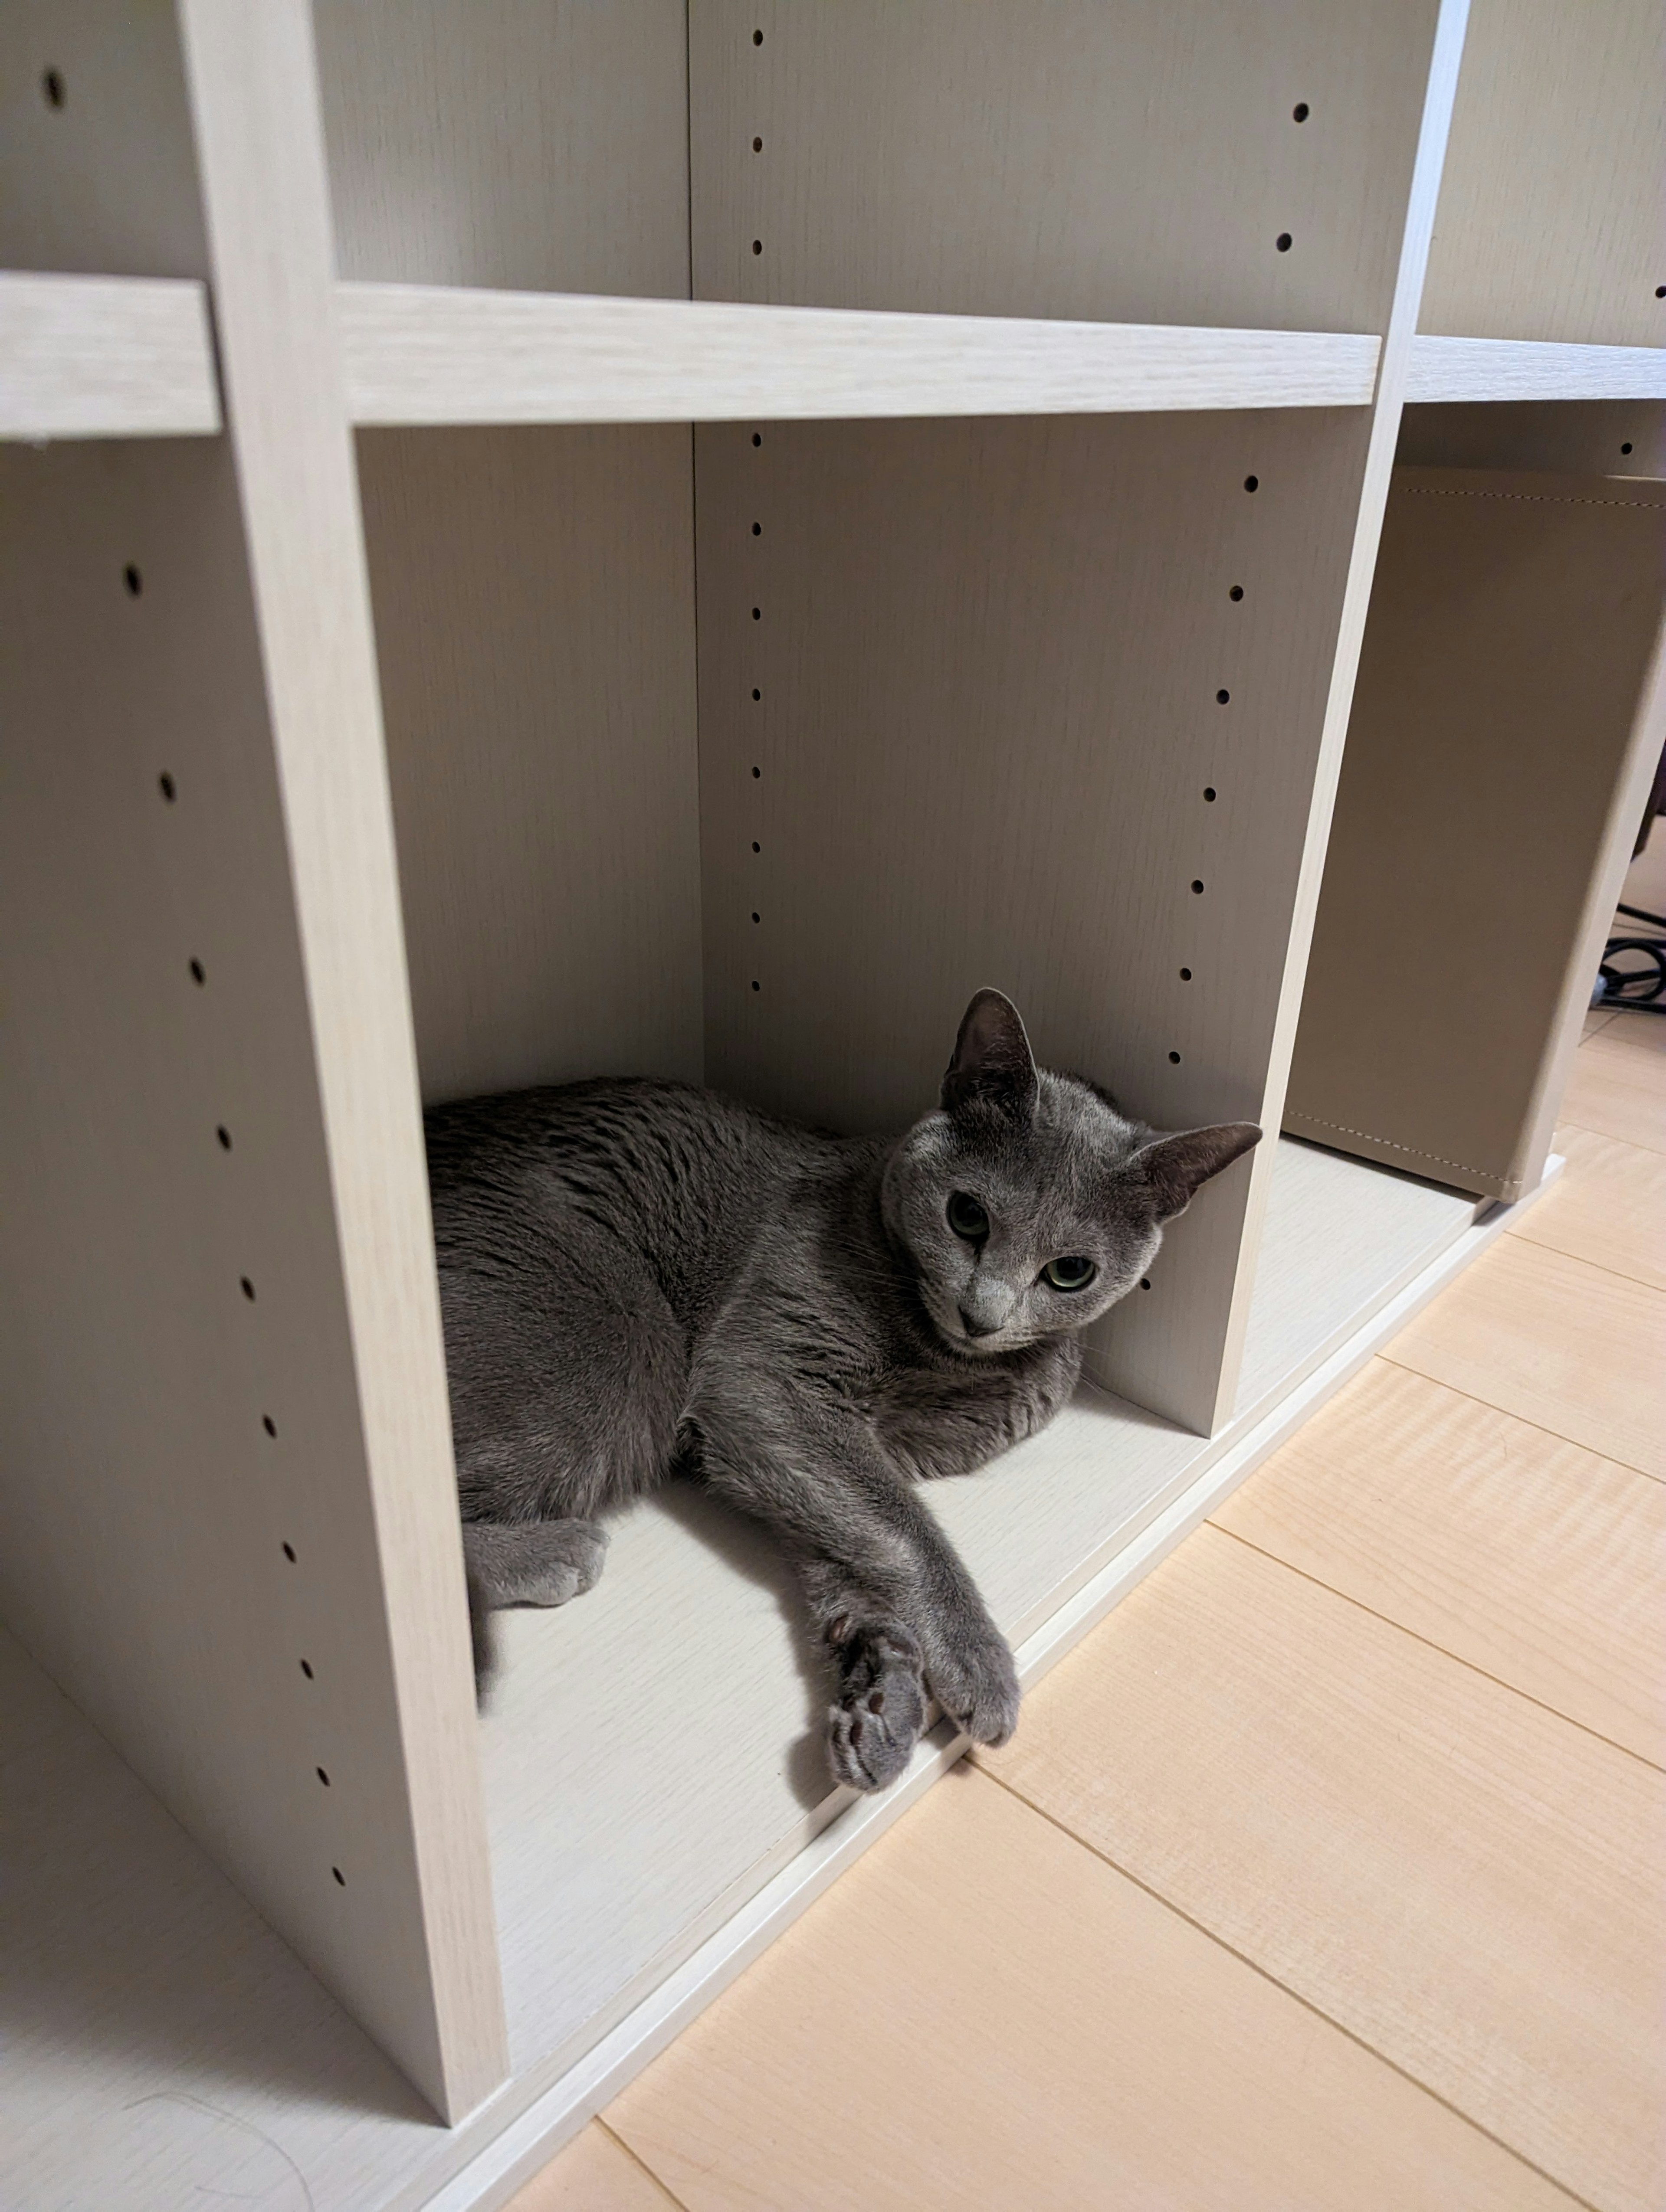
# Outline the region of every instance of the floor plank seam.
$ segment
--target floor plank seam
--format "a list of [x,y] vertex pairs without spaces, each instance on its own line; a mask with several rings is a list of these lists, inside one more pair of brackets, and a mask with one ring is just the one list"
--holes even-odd
[[984,1764],[976,1750],[966,1763],[969,1770],[992,1782],[1101,1863],[1127,1881],[1270,1984],[1433,2101],[1585,2212],[1607,2212],[1607,2209],[1580,2195],[1567,2182],[1541,2166],[1426,2081],[1295,1989],[1139,1875],[1083,1837]]
[[1618,1279],[1666,1297],[1666,1291],[1660,1283],[1632,1273],[1605,1261],[1592,1261],[1585,1254],[1570,1250],[1565,1246],[1553,1243],[1545,1237],[1534,1235],[1527,1224],[1506,1229],[1503,1233],[1521,1243],[1554,1251],[1566,1257],[1578,1260]]
[[1595,1445],[1587,1439],[1571,1436],[1519,1411],[1516,1407],[1483,1397],[1444,1376],[1436,1376],[1394,1356],[1394,1340],[1374,1355],[1403,1372],[1415,1375],[1426,1381],[1435,1382],[1492,1412],[1500,1413],[1564,1444],[1590,1452],[1645,1479],[1658,1483],[1666,1480],[1666,1477],[1624,1457],[1608,1444]]
[[667,2203],[678,2207],[678,2212],[688,2212],[688,2208],[621,2134],[608,2123],[605,2114],[597,2114],[594,2122],[602,2130],[663,2195]]
[[1632,1145],[1638,1150],[1648,1152],[1657,1156],[1666,1155],[1666,1146],[1651,1144],[1633,1135],[1616,1136],[1612,1130],[1598,1128],[1580,1121],[1574,1114],[1565,1111],[1561,1118],[1565,1127],[1578,1129],[1587,1134],[1606,1139],[1610,1141]]
[[1206,1524],[1274,1565],[1333,1595],[1365,1614],[1517,1698],[1657,1773],[1666,1776],[1666,1766],[1651,1759],[1457,1653],[1311,1572],[1298,1566],[1211,1517]]

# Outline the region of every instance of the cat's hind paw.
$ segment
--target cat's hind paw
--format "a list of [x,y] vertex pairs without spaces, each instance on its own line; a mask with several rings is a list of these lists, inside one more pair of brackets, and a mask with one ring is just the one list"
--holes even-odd
[[919,1650],[907,1632],[895,1626],[860,1631],[841,1647],[842,1692],[828,1715],[829,1761],[836,1781],[860,1790],[874,1791],[885,1788],[904,1771],[925,1723],[926,1705]]

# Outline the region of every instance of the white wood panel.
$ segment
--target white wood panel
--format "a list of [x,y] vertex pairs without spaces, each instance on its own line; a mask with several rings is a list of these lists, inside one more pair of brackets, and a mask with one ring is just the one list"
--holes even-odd
[[1113,325],[965,316],[893,314],[689,301],[595,298],[386,284],[344,283],[338,293],[350,410],[359,424],[666,422],[1369,404],[1374,391],[1378,342],[1366,335]]
[[1666,345],[1666,11],[1657,0],[1607,0],[1596,7],[1554,0],[1474,0],[1420,320],[1431,333],[1636,348]]
[[458,2119],[502,2079],[505,2062],[502,2003],[475,1752],[474,1704],[441,1340],[386,774],[354,459],[337,341],[324,149],[307,0],[179,0],[209,240],[216,322],[313,1037],[380,1588],[398,1714],[383,1753],[403,1762],[416,1896],[379,1954],[325,1958],[334,1984],[447,2118]]
[[[950,1762],[960,1745],[940,1729],[896,1791],[860,1802],[804,1844],[847,1801],[824,1789],[815,1656],[801,1652],[784,1613],[779,1567],[743,1527],[672,1497],[622,1521],[602,1583],[580,1603],[553,1613],[507,1616],[511,1662],[484,1728],[516,2043],[516,2080],[504,2095],[449,2136],[423,2124],[410,2094],[72,1712],[15,1664],[4,1677],[33,1720],[5,1767],[9,1850],[10,2057],[0,2082],[0,2165],[19,2212],[48,2212],[68,2179],[131,2212],[174,2212],[198,2184],[295,2191],[295,2212],[453,2212],[503,2203],[526,2174],[645,2061]],[[1310,1268],[1279,1252],[1284,1224],[1299,1222],[1302,1243],[1360,1254],[1375,1246],[1416,1281],[1277,1409],[1207,1443],[1090,1392],[1046,1436],[983,1474],[929,1493],[1014,1636],[1025,1681],[1036,1680],[1441,1280],[1511,1217],[1508,1210],[1452,1246],[1449,1222],[1408,1212],[1400,1177],[1283,1145],[1264,1280],[1270,1337],[1304,1353],[1335,1317]],[[719,1697],[666,1623],[727,1654]],[[1013,1516],[1019,1486],[1035,1509]]]
[[1408,402],[1524,402],[1540,400],[1666,399],[1666,344],[1626,346],[1565,343],[1421,335],[1414,343],[1406,396]]
[[1666,401],[1549,401],[1420,405],[1406,409],[1397,457],[1402,465],[1523,470],[1646,477],[1666,477]]
[[138,280],[0,273],[0,437],[37,440],[58,437],[161,435],[214,432],[221,422],[204,286],[187,280]]
[[[1,1054],[9,1237],[0,1572],[13,1624],[260,1910],[441,2094],[435,1989],[453,1970],[446,1940],[483,1937],[469,1986],[494,1997],[487,1869],[476,1795],[474,1892],[423,1858],[376,1520],[287,842],[232,441],[192,438],[6,453],[3,636],[7,1048]],[[40,104],[18,123],[33,158],[8,170],[3,225],[17,264],[50,248],[70,266],[209,276],[175,14],[160,3],[115,12],[70,1],[7,11],[5,83]],[[422,1632],[439,1666],[453,1653],[464,1756],[446,1784],[453,1836],[470,1824],[468,1663],[453,1515],[442,1470],[431,1499],[447,1511],[452,1585]],[[307,147],[284,116],[257,188],[271,202]],[[352,605],[321,566],[308,652]],[[398,1470],[420,1534],[422,1455]],[[62,106],[46,102],[37,62],[58,70]],[[249,11],[230,9],[216,20],[234,44]],[[422,1194],[412,1085],[409,1153]],[[325,683],[340,675],[341,653],[319,653]],[[432,1906],[450,1915],[429,1956]],[[396,1277],[398,1240],[375,1256]]]
[[686,297],[689,293],[687,23],[682,0],[314,0],[338,265],[342,276],[417,283]]
[[362,433],[359,450],[419,1071],[429,1100],[608,1073],[702,1078],[702,1042],[691,454],[686,427]]
[[692,0],[690,13],[695,295],[866,308],[1317,330],[1383,331],[1392,294],[1437,12],[1432,0],[1292,0],[1275,9],[1246,9],[1225,0],[1170,8],[1125,0],[912,0],[905,9],[864,0],[820,9],[769,0]]
[[[1260,1116],[1369,429],[1364,416],[1316,413],[702,429],[696,434],[708,1079],[777,1110],[844,1128],[898,1128],[933,1103],[960,1012],[975,988],[995,983],[1015,997],[1043,1063],[1083,1069],[1159,1127]],[[1171,1233],[1152,1282],[1111,1317],[1098,1372],[1122,1394],[1207,1431],[1213,1422],[1249,1176],[1242,1167],[1210,1186]]]

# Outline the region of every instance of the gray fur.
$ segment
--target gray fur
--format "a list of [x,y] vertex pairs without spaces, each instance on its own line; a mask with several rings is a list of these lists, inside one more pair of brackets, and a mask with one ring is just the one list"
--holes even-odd
[[[1079,1331],[1136,1284],[1196,1187],[1258,1139],[1248,1123],[1158,1138],[1089,1082],[1036,1068],[1017,1012],[998,992],[981,992],[968,1007],[937,1109],[897,1139],[844,1140],[775,1121],[727,1098],[671,1082],[605,1079],[463,1103],[429,1114],[429,1152],[465,1553],[481,1673],[489,1667],[485,1616],[504,1605],[557,1605],[592,1586],[606,1541],[593,1516],[683,1473],[772,1529],[787,1553],[837,1680],[827,1730],[834,1775],[859,1789],[879,1789],[902,1771],[923,1724],[928,1692],[979,1742],[1003,1742],[1015,1726],[1019,1694],[1011,1654],[958,1559],[914,1492],[915,1480],[971,1471],[1044,1425],[1069,1395],[1079,1369]],[[1041,1270],[1065,1255],[1091,1259],[1097,1273],[1085,1289],[1055,1289]],[[988,1234],[972,1242],[949,1225],[953,1193],[970,1194],[988,1213]]]

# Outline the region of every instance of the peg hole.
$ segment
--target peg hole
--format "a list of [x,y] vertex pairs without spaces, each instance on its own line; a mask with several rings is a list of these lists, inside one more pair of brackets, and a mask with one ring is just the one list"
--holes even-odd
[[1244,596],[1243,586],[1234,585],[1229,591],[1229,599],[1235,603],[1242,601]]
[[755,855],[761,852],[761,846],[757,842],[754,841],[751,845],[751,849]]
[[268,1437],[276,1438],[277,1432],[275,1422],[270,1415],[262,1415],[262,1426]]
[[1194,894],[1200,895],[1203,893],[1205,887],[1204,883],[1200,879],[1195,879],[1192,883],[1190,888]]
[[751,611],[751,617],[755,622],[761,620],[761,609],[755,606]]
[[[164,772],[158,777],[158,787],[166,802],[173,804],[178,796],[174,781],[170,774]],[[1629,452],[1629,446],[1622,449]]]
[[754,239],[751,244],[751,251],[755,256],[761,256],[763,250],[763,243],[761,239]]
[[1666,284],[1656,286],[1655,295],[1657,299],[1666,299]]
[[283,1554],[287,1560],[292,1564],[296,1562],[297,1555],[294,1547],[288,1541],[284,1541],[282,1546]]
[[1253,494],[1258,489],[1259,479],[1256,475],[1252,474],[1246,477],[1243,483],[1245,492]]
[[755,537],[761,536],[762,532],[760,524],[755,521],[751,526],[751,534]]
[[754,765],[751,771],[754,779],[761,779],[761,769],[759,766]]
[[310,1680],[314,1679],[313,1670],[309,1662],[303,1657],[299,1662],[301,1670],[305,1677]]
[[41,81],[43,95],[48,106],[55,110],[60,110],[64,106],[66,95],[64,78],[57,68],[49,68],[44,72]]
[[751,990],[755,993],[759,993],[761,989],[761,982],[755,979],[751,985]]
[[189,963],[189,971],[194,981],[200,987],[205,983],[205,972],[202,962],[193,957]]
[[1183,967],[1179,971],[1181,980],[1189,981],[1193,979],[1193,971],[1188,967]]
[[1140,1287],[1141,1291],[1149,1291],[1152,1286],[1149,1279],[1141,1279]]
[[136,599],[142,594],[143,585],[143,576],[137,566],[131,563],[125,566],[123,572],[124,584],[129,595]]
[[1633,449],[1633,441],[1626,441],[1621,443],[1620,449],[1622,455],[1630,455]]
[[222,1149],[228,1152],[232,1148],[232,1139],[228,1131],[224,1125],[218,1125],[216,1128],[216,1137]]
[[1304,122],[1309,117],[1310,111],[1309,104],[1304,100],[1297,103],[1292,111],[1292,119],[1298,124]]
[[334,1880],[341,1887],[345,1887],[345,1878],[339,1867],[332,1866],[331,1870]]
[[1281,253],[1290,252],[1293,240],[1291,234],[1286,232],[1279,234],[1275,240],[1275,249]]
[[1203,798],[1206,803],[1215,803],[1217,797],[1217,793],[1214,787],[1206,787],[1203,791]]
[[760,27],[754,30],[752,36],[752,41],[755,46],[760,46],[763,42],[763,33]]
[[246,1275],[240,1278],[240,1287],[245,1298],[250,1302],[255,1302],[256,1293],[252,1280]]
[[761,137],[754,137],[752,143],[752,150],[756,153],[760,153],[763,149],[763,142]]
[[1181,1054],[1177,1051],[1171,1050],[1168,1055],[1170,1062],[1174,1065],[1181,1065]]
[[759,924],[761,921],[761,917],[758,912],[753,911],[751,917],[751,921],[754,924]]
[[761,447],[763,441],[761,434],[754,433],[751,437],[751,443],[755,448]]
[[331,1786],[331,1778],[326,1771],[320,1766],[314,1768],[319,1783],[326,1788]]
[[754,702],[761,702],[761,689],[754,688],[751,692],[751,697]]
[[1224,688],[1218,690],[1216,696],[1217,703],[1224,705],[1229,702],[1231,695],[1229,691]]

